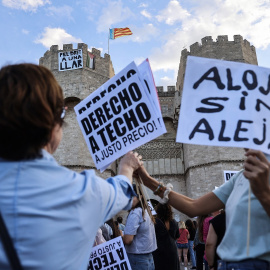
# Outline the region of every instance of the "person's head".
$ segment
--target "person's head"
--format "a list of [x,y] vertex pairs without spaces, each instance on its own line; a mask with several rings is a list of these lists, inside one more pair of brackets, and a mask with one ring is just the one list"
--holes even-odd
[[[51,72],[47,68],[32,64],[18,64],[3,67],[0,71],[0,157],[10,160],[32,159],[40,156],[40,150],[51,141],[54,129],[58,126],[60,127],[63,121],[64,102],[62,89]],[[55,140],[54,144],[58,144]]]
[[179,226],[180,229],[186,229],[185,222],[184,221],[180,221]]
[[191,230],[191,229],[195,229],[194,225],[192,221],[193,220],[187,219],[185,223],[186,227],[187,228]]
[[168,204],[160,204],[159,202],[155,208],[155,210],[157,214],[157,218],[158,218],[164,221],[169,221],[173,219],[172,214],[172,209],[170,205]]
[[122,223],[123,222],[123,218],[121,216],[117,217],[117,219],[118,223]]

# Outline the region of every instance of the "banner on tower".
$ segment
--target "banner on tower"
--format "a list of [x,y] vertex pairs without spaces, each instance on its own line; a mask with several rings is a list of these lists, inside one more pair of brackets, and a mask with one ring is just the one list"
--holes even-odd
[[162,117],[158,98],[150,66],[149,61],[145,60],[142,64],[138,66],[133,62],[78,104],[74,109],[76,113],[78,122],[97,169],[103,171],[114,161],[128,152],[156,138],[166,132],[166,129]]
[[270,154],[270,69],[260,67],[253,65],[235,62],[188,56],[179,119],[176,141],[182,143],[206,145],[251,148],[259,150]]
[[58,61],[59,71],[64,71],[78,69],[83,67],[83,58],[82,49],[78,49],[78,50],[67,51],[63,51],[58,53]]

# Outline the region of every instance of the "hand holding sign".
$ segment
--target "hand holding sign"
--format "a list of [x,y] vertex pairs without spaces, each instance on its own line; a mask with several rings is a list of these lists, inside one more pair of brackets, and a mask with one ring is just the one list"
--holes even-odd
[[126,175],[130,180],[132,184],[132,176],[134,171],[135,171],[143,165],[142,158],[142,156],[137,153],[133,153],[131,151],[124,155],[124,156],[121,160],[119,165],[118,174],[122,175]]
[[186,143],[219,146],[242,147],[257,149],[270,154],[270,136],[267,127],[270,120],[270,104],[266,98],[270,92],[270,70],[268,69],[247,64],[189,56],[186,69],[182,101],[176,141]]

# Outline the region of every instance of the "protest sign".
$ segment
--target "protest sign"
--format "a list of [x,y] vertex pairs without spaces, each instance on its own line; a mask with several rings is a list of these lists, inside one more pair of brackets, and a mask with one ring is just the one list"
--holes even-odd
[[[150,76],[141,75],[135,63],[133,62],[103,85],[81,102],[74,108],[81,129],[90,152],[97,168],[103,171],[109,164],[129,151],[134,149],[147,142],[163,134],[166,130],[164,123],[162,119],[159,105],[156,100],[153,101],[151,92],[156,90],[150,80]],[[150,85],[149,89],[145,85]]]
[[122,239],[122,237],[118,237],[111,240],[94,247],[93,247],[90,255],[89,262],[87,270],[131,270],[131,268],[127,255]]
[[265,68],[247,64],[219,60],[188,56],[184,84],[176,142],[195,144],[234,147],[251,148],[260,150],[266,153],[270,153],[270,134],[269,130],[270,112],[270,103],[269,99],[270,87],[270,70]]
[[83,59],[82,50],[80,49],[78,50],[67,51],[59,52],[58,55],[58,61],[59,71],[63,71],[70,70],[78,69],[83,67]]
[[147,203],[150,210],[153,216],[157,215],[157,214],[150,200],[147,200]]
[[239,172],[237,171],[224,171],[224,182],[228,181],[228,179],[229,181],[231,177],[237,173]]

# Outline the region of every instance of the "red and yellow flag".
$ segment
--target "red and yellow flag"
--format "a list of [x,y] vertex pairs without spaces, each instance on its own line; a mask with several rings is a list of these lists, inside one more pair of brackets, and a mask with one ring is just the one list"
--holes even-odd
[[115,28],[109,29],[110,33],[109,32],[110,36],[110,39],[114,39],[120,37],[128,35],[132,35],[133,33],[131,31],[128,27],[124,28]]

